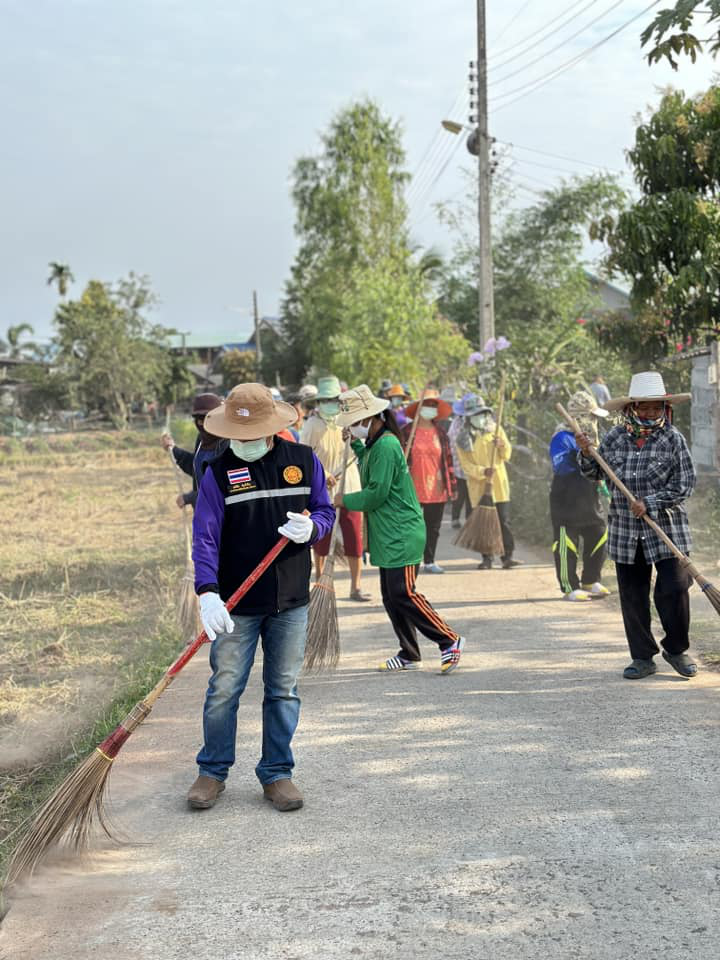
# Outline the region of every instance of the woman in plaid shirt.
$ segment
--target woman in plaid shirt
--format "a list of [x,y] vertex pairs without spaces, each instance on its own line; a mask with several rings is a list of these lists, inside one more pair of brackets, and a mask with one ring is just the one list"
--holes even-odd
[[[647,513],[685,554],[691,550],[691,537],[684,501],[693,493],[697,476],[684,436],[672,424],[672,404],[689,400],[690,394],[667,395],[660,373],[647,372],[633,375],[628,396],[609,401],[607,409],[622,410],[623,421],[606,435],[599,448],[600,454],[639,501],[632,505],[618,490],[614,489],[609,512],[609,552],[616,565],[622,613],[632,661],[622,675],[628,679],[639,679],[657,672],[654,657],[660,650],[651,631],[650,591],[652,566],[656,569],[654,600],[665,635],[662,641],[662,657],[682,676],[689,678],[696,674],[698,665],[688,656],[690,612],[688,592],[691,580],[687,572],[642,517]],[[598,479],[601,472],[597,463],[588,456],[589,438],[580,433],[577,438],[581,471],[587,478]]]

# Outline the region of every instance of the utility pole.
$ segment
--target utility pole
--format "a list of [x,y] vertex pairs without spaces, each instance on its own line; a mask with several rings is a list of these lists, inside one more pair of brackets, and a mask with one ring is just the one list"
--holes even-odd
[[490,177],[490,140],[488,130],[486,17],[486,0],[477,0],[477,63],[470,65],[471,96],[470,103],[475,112],[470,118],[470,123],[476,125],[478,156],[478,201],[479,247],[478,290],[479,298],[479,334],[481,351],[487,340],[495,336],[492,249],[491,238]]
[[258,307],[257,291],[253,290],[253,306],[254,324],[255,336],[256,352],[258,369],[262,361],[262,353],[260,335],[260,321]]

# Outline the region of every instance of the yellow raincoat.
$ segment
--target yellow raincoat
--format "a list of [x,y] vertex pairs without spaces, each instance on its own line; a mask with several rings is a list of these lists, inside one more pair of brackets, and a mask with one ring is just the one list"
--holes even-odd
[[[466,475],[470,499],[473,508],[477,505],[485,490],[485,477],[484,472],[491,464],[495,428],[491,433],[476,434],[472,450],[467,451],[457,448],[457,453],[462,469]],[[511,498],[506,463],[511,458],[512,448],[503,428],[500,426],[499,435],[500,442],[495,455],[493,486],[493,496],[496,503],[508,502]]]

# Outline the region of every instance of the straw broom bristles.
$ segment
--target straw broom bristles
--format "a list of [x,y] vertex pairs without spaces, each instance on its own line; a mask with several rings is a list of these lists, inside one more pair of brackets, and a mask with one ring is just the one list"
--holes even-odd
[[[696,568],[687,555],[682,552],[660,526],[646,513],[642,518],[652,529],[678,560],[698,585],[711,604],[715,611],[720,615],[720,591]],[[595,460],[617,489],[632,503],[636,503],[636,498],[626,485],[622,482],[609,465],[591,444],[588,453]],[[582,432],[577,422],[559,402],[556,407],[576,435]]]
[[[335,668],[339,662],[340,650],[339,629],[336,598],[334,586],[334,573],[340,514],[338,507],[332,530],[328,554],[321,576],[311,591],[308,614],[307,642],[304,663],[304,668],[309,671]],[[345,445],[339,488],[340,495],[344,494],[345,482],[350,453],[350,436]]]
[[[67,838],[72,851],[81,852],[87,848],[94,827],[97,823],[110,838],[114,837],[105,810],[105,800],[108,777],[114,760],[132,733],[147,717],[160,697],[208,638],[203,630],[172,664],[144,699],[135,705],[125,718],[101,744],[65,778],[37,813],[28,831],[15,849],[8,868],[8,883],[12,884],[26,874],[31,874],[49,850]],[[287,538],[281,537],[225,604],[230,612],[265,572],[288,543]]]

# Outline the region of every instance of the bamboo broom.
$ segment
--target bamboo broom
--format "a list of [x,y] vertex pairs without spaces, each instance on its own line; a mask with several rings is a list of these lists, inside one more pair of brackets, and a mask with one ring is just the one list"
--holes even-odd
[[[186,564],[176,607],[177,622],[183,639],[189,643],[200,630],[199,614],[194,589],[194,567],[192,557],[192,533],[190,516],[186,508],[182,508],[183,527],[186,550]],[[184,494],[184,488],[179,467],[175,459],[171,447],[167,452],[171,462],[179,497]],[[170,427],[170,407],[166,411],[165,433],[169,435]]]
[[[339,660],[340,650],[336,594],[334,587],[335,546],[337,541],[340,517],[340,508],[337,509],[331,534],[329,550],[321,576],[312,589],[309,606],[307,644],[304,663],[305,670],[335,669]],[[349,435],[344,445],[343,466],[340,473],[339,496],[343,496],[349,462],[351,437]]]
[[[680,550],[655,520],[645,513],[642,518],[686,569],[708,599],[716,612],[720,615],[720,591],[694,566],[689,557]],[[619,478],[609,465],[591,444],[588,453],[598,464],[611,481],[628,500],[632,504],[640,503],[630,490]],[[583,432],[576,421],[559,402],[555,407],[576,435]]]
[[[504,552],[502,530],[493,494],[493,485],[494,477],[492,473],[485,481],[484,492],[478,504],[454,539],[454,544],[489,557],[497,555],[501,556]],[[497,449],[504,409],[505,375],[503,374],[500,385],[498,411],[491,455],[490,470],[494,471]]]
[[[105,808],[106,787],[113,762],[126,741],[149,714],[160,697],[208,638],[203,630],[166,671],[163,676],[145,698],[137,704],[108,737],[67,776],[40,809],[29,829],[13,853],[8,870],[8,884],[12,884],[25,875],[31,874],[45,855],[66,837],[74,851],[81,852],[87,848],[93,827],[96,822],[111,839],[113,835]],[[226,607],[230,612],[271,565],[288,543],[288,538],[282,537],[254,569],[226,603]]]

